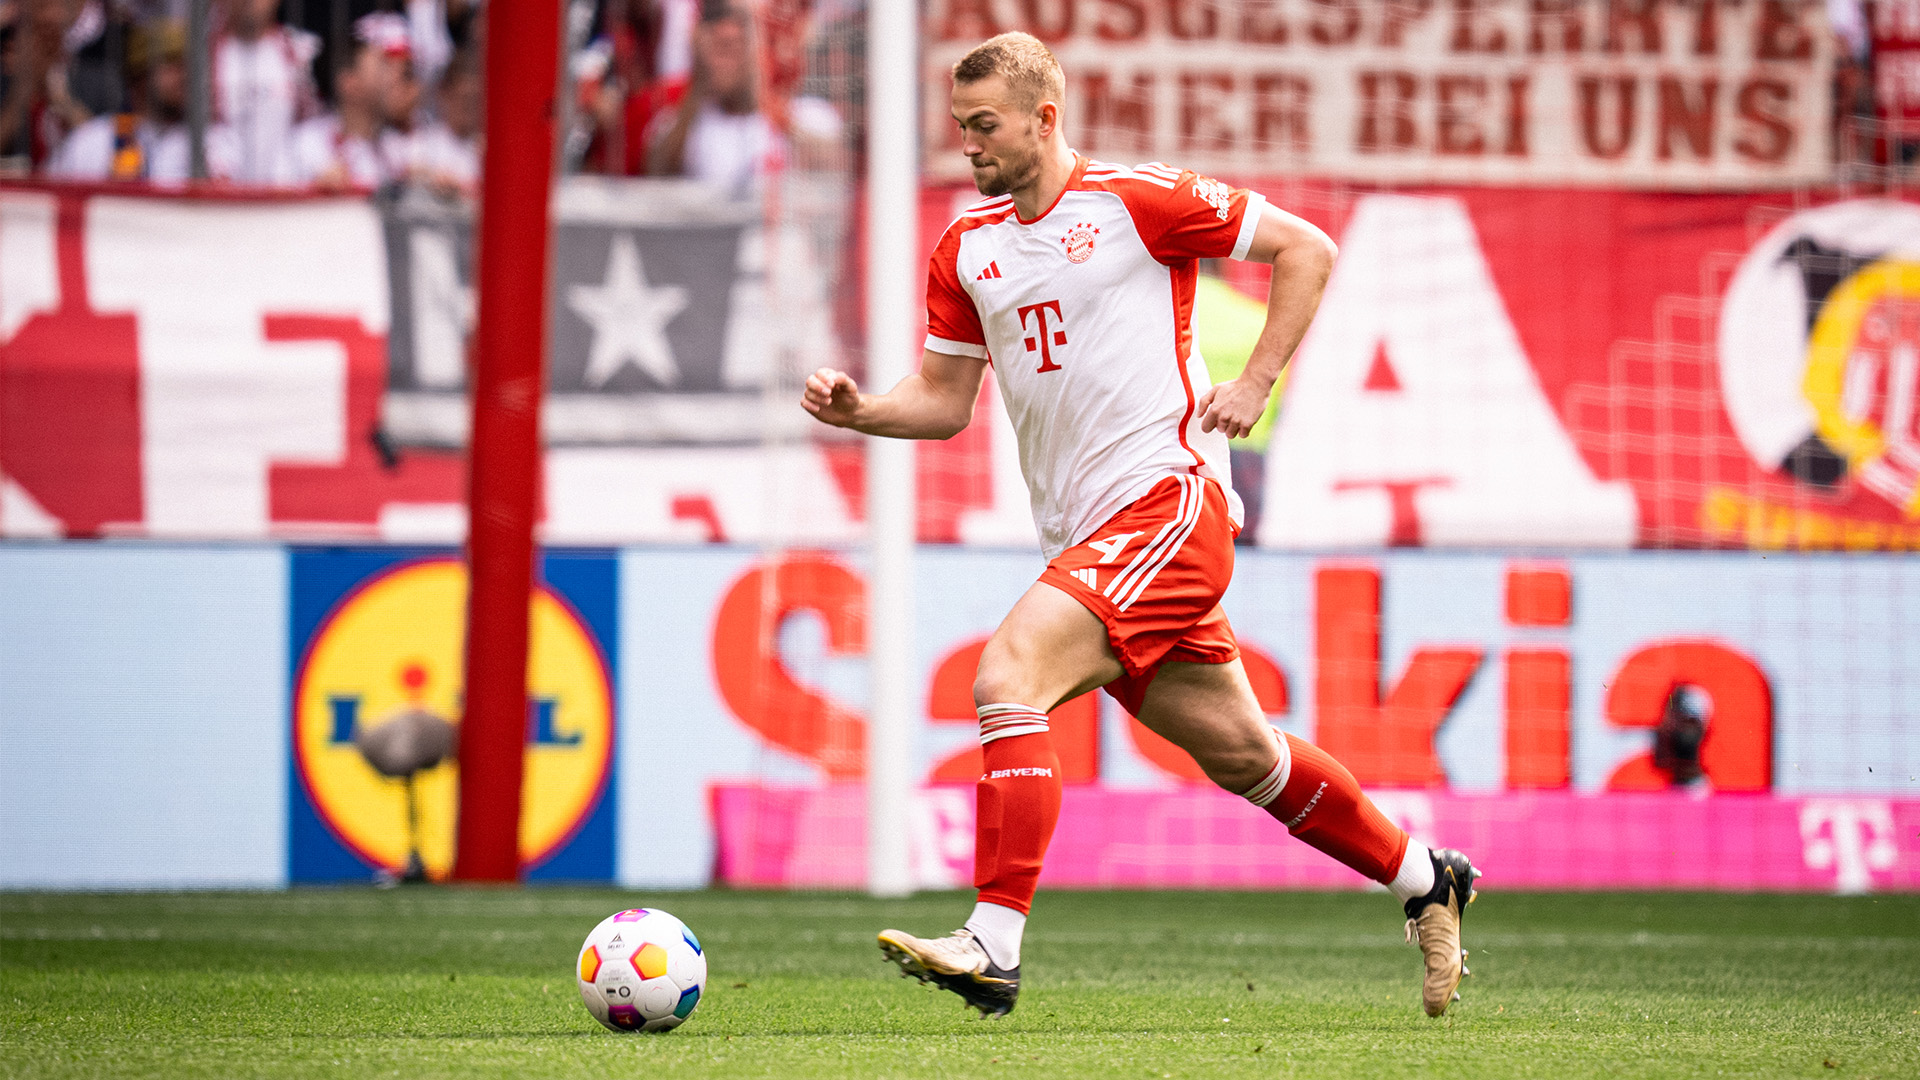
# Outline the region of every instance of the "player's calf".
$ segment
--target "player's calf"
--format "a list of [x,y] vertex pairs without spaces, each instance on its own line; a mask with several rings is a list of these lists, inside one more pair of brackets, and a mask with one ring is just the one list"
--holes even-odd
[[877,939],[882,950],[906,974],[953,992],[987,1016],[1009,1013],[1017,999],[1021,942],[1042,862],[1059,814],[1062,790],[1058,759],[1051,742],[1047,714],[1033,707],[1009,701],[978,706],[984,772],[977,785],[975,884],[979,891],[975,910],[964,928],[944,938],[921,939],[897,930],[883,931]]
[[1318,747],[1289,735],[1279,736],[1280,759],[1268,775],[1242,795],[1267,811],[1298,838],[1372,880],[1388,885],[1397,878],[1410,843],[1408,835],[1377,809],[1348,770]]
[[1441,1016],[1456,997],[1459,982],[1467,973],[1460,932],[1461,912],[1474,896],[1473,881],[1479,874],[1461,853],[1447,849],[1431,851],[1388,820],[1366,796],[1349,771],[1319,748],[1290,736],[1279,737],[1279,760],[1261,780],[1242,792],[1243,797],[1267,810],[1296,837],[1385,886],[1406,911],[1408,940],[1419,943],[1424,956],[1423,1005],[1429,1016]]
[[991,705],[980,707],[984,773],[976,785],[976,820],[975,883],[980,899],[1024,913],[1029,910],[1045,854],[1060,813],[1063,785],[1045,714],[1020,705]]

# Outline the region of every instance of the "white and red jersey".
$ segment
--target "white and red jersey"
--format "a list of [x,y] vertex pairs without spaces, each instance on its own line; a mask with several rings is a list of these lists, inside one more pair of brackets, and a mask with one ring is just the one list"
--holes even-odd
[[928,351],[990,359],[1016,434],[1041,546],[1051,560],[1170,474],[1185,473],[1209,477],[1221,484],[1236,528],[1242,521],[1241,502],[1231,489],[1228,440],[1221,432],[1202,433],[1195,404],[1211,385],[1203,360],[1193,348],[1191,325],[1198,258],[1246,258],[1265,201],[1260,195],[1158,163],[1129,168],[1080,158],[1060,198],[1034,221],[1021,221],[1009,195],[989,199],[967,210],[951,224],[933,254],[928,287]]
[[315,111],[317,100],[311,77],[311,65],[319,49],[319,39],[303,30],[277,26],[251,42],[229,35],[217,39],[212,50],[212,83],[215,118],[231,128],[238,150],[232,178],[242,184],[279,185],[291,183],[289,151],[297,123]]
[[309,120],[295,128],[289,155],[292,181],[299,184],[322,183],[371,190],[379,187],[390,179],[387,162],[376,140],[349,134],[336,114],[327,114]]

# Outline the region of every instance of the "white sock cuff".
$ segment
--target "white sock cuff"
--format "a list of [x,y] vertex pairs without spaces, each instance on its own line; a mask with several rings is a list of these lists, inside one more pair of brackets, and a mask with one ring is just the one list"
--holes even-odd
[[1283,736],[1274,730],[1274,738],[1279,754],[1278,760],[1269,773],[1260,781],[1243,793],[1242,797],[1259,807],[1266,807],[1274,801],[1285,787],[1290,776],[1291,764],[1290,750]]
[[1412,898],[1425,895],[1434,888],[1435,876],[1429,848],[1420,842],[1409,837],[1406,851],[1395,878],[1388,884],[1388,889],[1397,901],[1403,903]]
[[1027,916],[1017,910],[1001,905],[978,901],[965,926],[986,950],[990,958],[997,967],[1010,970],[1019,966],[1022,939]]
[[1047,714],[1030,706],[1016,703],[996,703],[977,707],[980,732],[979,738],[982,745],[1004,738],[1020,735],[1045,733],[1049,731]]

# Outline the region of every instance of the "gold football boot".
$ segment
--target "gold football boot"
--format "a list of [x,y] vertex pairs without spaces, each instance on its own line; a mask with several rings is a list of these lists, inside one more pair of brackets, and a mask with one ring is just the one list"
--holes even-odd
[[1438,848],[1432,852],[1436,883],[1429,893],[1406,901],[1406,941],[1418,944],[1424,954],[1423,1005],[1428,1016],[1440,1017],[1459,996],[1457,989],[1462,978],[1470,974],[1464,963],[1468,954],[1461,944],[1461,923],[1464,909],[1477,895],[1473,881],[1482,875],[1460,851]]
[[897,930],[884,930],[878,936],[878,944],[887,957],[900,967],[903,977],[911,976],[957,994],[970,1006],[980,1011],[983,1017],[1002,1017],[1013,1009],[1019,993],[1019,966],[1009,970],[997,967],[970,931],[963,928],[946,937],[934,939],[921,939]]

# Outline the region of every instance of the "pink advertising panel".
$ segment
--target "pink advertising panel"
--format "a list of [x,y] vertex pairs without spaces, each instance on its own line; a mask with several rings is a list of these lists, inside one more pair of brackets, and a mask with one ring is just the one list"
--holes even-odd
[[[1699,797],[1683,793],[1628,793],[1588,796],[1555,791],[1478,797],[1396,789],[1372,794],[1386,812],[1427,843],[1462,848],[1485,870],[1487,886],[1508,889],[1670,889],[1819,891],[1849,893],[1920,888],[1920,800],[1864,798],[1787,799],[1764,795]],[[1233,796],[1198,786],[1166,791],[1140,791],[1081,784],[1067,788],[1059,827],[1048,854],[1041,884],[1057,888],[1363,888],[1362,877],[1292,839],[1270,817]],[[853,784],[807,788],[722,785],[710,793],[720,841],[716,881],[740,887],[855,888],[864,883],[864,789]],[[967,787],[924,788],[914,808],[913,851],[920,886],[963,888],[972,881],[972,791]]]

